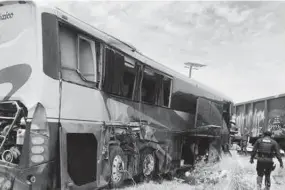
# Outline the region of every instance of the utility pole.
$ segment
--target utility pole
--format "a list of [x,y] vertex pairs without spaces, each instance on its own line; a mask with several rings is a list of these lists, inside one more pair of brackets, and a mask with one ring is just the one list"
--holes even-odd
[[189,76],[187,77],[191,78],[192,76],[192,69],[198,70],[198,68],[204,67],[207,65],[196,63],[186,62],[185,64],[184,62],[185,68],[189,68]]

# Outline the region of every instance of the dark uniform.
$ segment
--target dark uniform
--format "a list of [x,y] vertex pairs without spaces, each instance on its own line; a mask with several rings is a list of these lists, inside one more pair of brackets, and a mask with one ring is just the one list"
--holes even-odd
[[264,132],[264,137],[258,139],[254,145],[253,150],[250,161],[250,163],[253,163],[253,159],[257,154],[257,166],[256,168],[258,176],[257,179],[257,183],[258,189],[262,189],[261,188],[263,177],[265,174],[265,183],[266,189],[270,189],[271,184],[270,180],[270,176],[271,172],[274,168],[273,163],[274,165],[273,158],[275,155],[280,163],[280,167],[283,168],[283,164],[278,143],[274,140],[271,137],[271,133],[269,132]]

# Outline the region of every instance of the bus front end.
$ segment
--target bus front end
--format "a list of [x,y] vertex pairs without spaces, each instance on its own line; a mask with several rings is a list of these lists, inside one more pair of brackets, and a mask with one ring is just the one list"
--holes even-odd
[[[0,190],[7,190],[14,189],[18,190],[35,189],[55,189],[56,148],[58,141],[58,122],[51,124],[48,120],[46,107],[50,110],[54,110],[52,106],[47,106],[42,94],[44,94],[43,85],[48,79],[43,74],[41,38],[41,30],[40,19],[37,7],[33,2],[17,1],[0,1]],[[52,116],[56,117],[57,113]]]

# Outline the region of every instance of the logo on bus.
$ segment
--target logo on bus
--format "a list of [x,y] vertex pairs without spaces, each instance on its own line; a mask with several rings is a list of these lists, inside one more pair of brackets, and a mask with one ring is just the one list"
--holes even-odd
[[12,19],[14,15],[15,14],[7,12],[5,13],[0,13],[0,20],[3,20]]

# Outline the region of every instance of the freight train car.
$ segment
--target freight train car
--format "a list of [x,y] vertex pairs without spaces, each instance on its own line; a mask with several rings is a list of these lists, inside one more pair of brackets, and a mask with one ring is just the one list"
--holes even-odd
[[253,143],[262,135],[263,131],[268,130],[272,132],[274,140],[275,138],[278,143],[283,150],[285,149],[285,94],[279,94],[281,95],[267,97],[265,98],[253,100],[236,104],[234,110],[236,117],[236,127],[238,127],[238,133],[239,134],[235,135],[234,141],[238,141],[242,144],[246,144],[246,142]]

